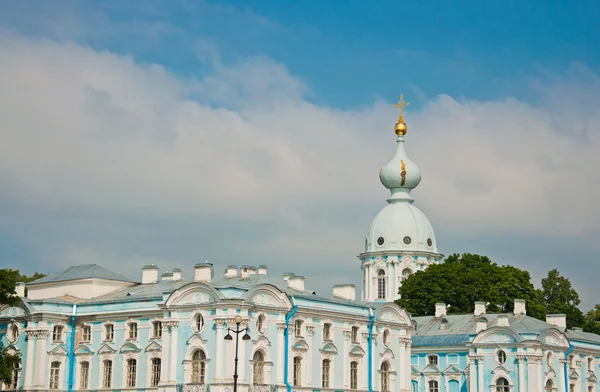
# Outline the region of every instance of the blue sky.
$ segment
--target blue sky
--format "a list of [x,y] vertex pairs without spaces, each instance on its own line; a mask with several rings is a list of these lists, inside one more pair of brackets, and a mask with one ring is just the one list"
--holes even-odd
[[584,308],[597,304],[592,271],[597,265],[600,209],[595,201],[600,192],[595,169],[600,162],[600,124],[597,103],[600,98],[600,4],[594,1],[414,2],[386,1],[219,1],[85,1],[0,3],[0,134],[5,142],[0,149],[0,214],[0,258],[28,272],[52,270],[75,263],[96,262],[136,278],[143,263],[154,262],[165,268],[189,266],[206,258],[223,267],[229,264],[269,264],[275,274],[289,270],[306,275],[318,290],[328,292],[330,283],[361,282],[357,256],[370,223],[387,198],[377,178],[379,167],[393,156],[393,125],[396,113],[391,106],[401,92],[410,99],[408,152],[423,172],[423,182],[415,192],[416,203],[432,221],[442,253],[475,251],[531,271],[535,281],[555,266],[572,279],[584,297]]

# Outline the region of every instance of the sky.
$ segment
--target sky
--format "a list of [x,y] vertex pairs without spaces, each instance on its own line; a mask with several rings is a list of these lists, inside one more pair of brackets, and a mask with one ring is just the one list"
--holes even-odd
[[0,259],[4,267],[48,273],[71,265],[96,263],[138,280],[143,264],[156,263],[163,272],[182,267],[184,276],[192,276],[194,263],[209,260],[220,275],[227,265],[268,265],[270,274],[293,272],[307,277],[306,286],[326,295],[334,284],[361,282],[359,255],[371,221],[386,202],[388,191],[379,183],[378,170],[394,155],[396,110],[392,106],[401,92],[411,103],[404,116],[409,128],[405,148],[420,169],[424,180],[413,192],[415,203],[431,220],[442,254],[473,252],[529,271],[536,286],[552,267],[570,278],[581,297],[584,312],[600,301],[596,289],[600,228],[600,109],[600,4],[596,1],[411,2],[405,1],[147,1],[0,2]]

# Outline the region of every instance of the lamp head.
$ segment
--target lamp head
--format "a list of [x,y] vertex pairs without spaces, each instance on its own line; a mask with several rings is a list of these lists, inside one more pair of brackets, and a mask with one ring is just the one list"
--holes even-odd
[[246,332],[242,338],[242,340],[247,341],[251,339],[250,335]]
[[234,318],[234,322],[237,324],[241,324],[243,320],[241,316],[240,315],[236,315]]
[[229,332],[228,332],[226,336],[225,335],[224,340],[229,341],[233,340],[233,339]]

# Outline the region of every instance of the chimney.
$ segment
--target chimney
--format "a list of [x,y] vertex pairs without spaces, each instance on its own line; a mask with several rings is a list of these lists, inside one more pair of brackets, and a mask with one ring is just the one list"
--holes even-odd
[[298,291],[304,291],[304,284],[305,278],[302,276],[298,276],[294,275],[289,277],[287,281],[289,287]]
[[548,314],[546,317],[546,322],[557,327],[563,331],[566,329],[566,315],[564,314]]
[[258,274],[263,275],[267,275],[267,270],[268,270],[267,266],[263,265],[259,265],[258,268]]
[[173,275],[173,279],[174,281],[178,281],[182,279],[182,273],[181,269],[177,268],[174,268],[172,271]]
[[157,265],[151,264],[153,265],[147,265],[142,267],[142,284],[146,284],[153,283],[157,282],[158,280],[159,267]]
[[522,299],[515,299],[514,302],[514,315],[526,315],[526,301]]
[[500,327],[509,327],[509,322],[508,315],[504,314],[498,314],[497,319],[497,326]]
[[288,281],[290,277],[294,276],[295,274],[290,272],[286,272],[282,275],[285,282],[287,282]]
[[435,317],[438,318],[442,317],[446,315],[446,304],[444,303],[436,303],[435,306]]
[[227,267],[225,272],[225,276],[229,278],[237,277],[238,275],[238,267],[233,265],[231,265]]
[[242,266],[241,269],[241,278],[245,278],[244,279],[248,278],[249,274],[250,274],[249,269],[251,267],[246,266]]
[[166,280],[173,280],[173,273],[169,272],[166,272],[161,275],[161,280],[165,281]]
[[212,279],[213,271],[213,267],[211,263],[206,262],[204,263],[199,263],[194,266],[194,280],[198,282],[210,282]]
[[488,320],[484,317],[480,317],[477,319],[476,328],[476,332],[478,333],[482,331],[487,329],[487,322]]
[[333,288],[333,296],[336,297],[348,300],[354,301],[356,298],[356,294],[355,285],[353,284],[341,284],[339,285],[334,285]]
[[15,287],[16,295],[21,298],[24,298],[25,296],[25,283],[21,282],[17,282],[15,285]]
[[255,267],[249,267],[248,269],[248,273],[251,275],[256,275],[257,273],[257,268]]
[[475,302],[474,315],[477,316],[481,315],[486,313],[486,303],[484,302]]

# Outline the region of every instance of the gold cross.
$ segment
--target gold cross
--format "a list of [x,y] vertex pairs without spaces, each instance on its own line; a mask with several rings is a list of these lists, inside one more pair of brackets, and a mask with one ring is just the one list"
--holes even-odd
[[411,104],[407,101],[404,101],[403,96],[401,93],[399,102],[393,105],[393,107],[398,108],[400,113],[399,120],[400,121],[404,120],[403,119],[403,109]]

